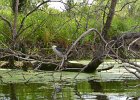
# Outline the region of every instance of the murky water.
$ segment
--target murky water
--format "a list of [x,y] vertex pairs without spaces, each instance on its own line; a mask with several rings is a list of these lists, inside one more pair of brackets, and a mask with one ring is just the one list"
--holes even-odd
[[[61,72],[63,73],[58,72],[40,71],[38,72],[34,71],[30,71],[26,72],[19,70],[0,70],[0,100],[140,100],[140,80],[136,78],[133,74],[127,72],[124,68],[120,67],[116,67],[112,69],[107,71],[93,73],[91,74],[81,73],[75,78],[77,74],[77,72]],[[61,78],[60,80],[60,76],[62,76]]]
[[73,83],[66,83],[62,85],[58,86],[50,83],[49,84],[35,83],[29,83],[25,84],[21,83],[16,83],[4,84],[0,85],[0,100],[140,100],[140,86],[138,87],[135,85],[139,84],[140,81],[136,80],[130,81],[127,80],[123,81],[115,81],[103,82],[99,82],[92,80],[86,81],[82,81],[78,80]]

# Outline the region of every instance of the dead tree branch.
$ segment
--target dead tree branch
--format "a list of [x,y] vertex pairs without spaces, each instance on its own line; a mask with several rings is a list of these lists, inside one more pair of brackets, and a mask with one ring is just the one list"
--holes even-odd
[[128,2],[122,6],[120,10],[119,10],[115,12],[120,12],[121,11],[128,5],[132,3],[135,3],[139,0],[134,0],[136,1],[132,1]]
[[57,1],[46,0],[48,1],[43,1],[31,11],[25,15],[20,24],[20,26],[17,32],[19,35],[22,28],[24,25],[24,23],[27,17],[33,13],[37,10],[38,10],[38,8],[45,4],[49,2],[61,2],[61,0],[59,1],[55,0]]
[[[64,55],[68,56],[71,51],[76,45],[79,41],[80,40],[86,36],[87,35],[91,33],[91,32],[95,32],[99,34],[97,35],[102,35],[94,28],[92,28],[90,29],[85,32],[80,36],[76,39],[76,40],[71,46],[68,50],[66,54]],[[107,42],[105,41],[104,41],[105,43]],[[103,40],[104,40],[104,39],[103,38]]]
[[140,73],[137,73],[137,71],[133,71],[128,68],[126,67],[128,66],[124,66],[124,67],[126,70],[134,75],[139,79],[140,79]]
[[13,32],[13,28],[12,25],[9,20],[1,15],[0,16],[0,17],[3,21],[7,23],[10,29],[11,33]]

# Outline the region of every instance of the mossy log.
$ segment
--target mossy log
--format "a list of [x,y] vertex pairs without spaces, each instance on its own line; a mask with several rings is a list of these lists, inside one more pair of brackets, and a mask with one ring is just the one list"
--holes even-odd
[[[58,65],[50,62],[51,63],[43,63],[40,65],[39,66],[40,63],[35,61],[30,61],[32,62],[28,61],[15,61],[15,68],[18,69],[23,69],[25,71],[29,70],[27,69],[34,70],[34,69],[38,70],[53,71],[57,68],[59,64]],[[64,66],[64,71],[79,71],[86,65],[79,63],[67,62]],[[12,67],[10,67],[8,62],[6,61],[0,61],[0,68],[12,69],[10,68]]]

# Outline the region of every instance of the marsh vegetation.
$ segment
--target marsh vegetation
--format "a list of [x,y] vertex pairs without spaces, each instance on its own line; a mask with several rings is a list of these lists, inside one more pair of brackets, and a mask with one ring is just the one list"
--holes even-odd
[[[140,70],[140,65],[139,61],[140,57],[140,1],[138,0],[90,0],[90,4],[88,0],[75,1],[77,0],[52,0],[1,0],[0,3],[0,66],[2,70],[0,74],[0,78],[1,84],[0,88],[9,86],[9,89],[4,91],[6,93],[0,91],[0,98],[7,100],[6,96],[12,99],[10,96],[14,95],[16,99],[19,100],[25,100],[24,95],[20,95],[24,97],[15,96],[17,90],[10,90],[16,88],[20,85],[26,88],[26,84],[32,85],[36,88],[43,86],[46,88],[46,84],[51,84],[51,90],[49,99],[57,99],[57,92],[64,85],[65,86],[67,82],[66,79],[71,79],[67,81],[72,84],[65,88],[72,88],[68,91],[78,91],[76,93],[80,92],[84,90],[73,90],[78,85],[74,85],[77,77],[85,77],[78,84],[82,83],[89,88],[88,92],[82,92],[82,94],[76,94],[81,99],[87,99],[84,97],[96,97],[92,94],[93,92],[93,87],[97,93],[97,88],[103,90],[109,86],[106,84],[115,84],[121,87],[126,85],[131,87],[131,81],[134,86],[131,92],[128,88],[128,92],[133,93],[138,91],[135,87],[139,88]],[[49,3],[53,2],[57,2],[61,3],[64,7],[61,11],[53,8],[49,8]],[[52,49],[53,44],[60,48],[63,55],[62,57],[58,57],[58,53],[57,55]],[[99,91],[103,97],[104,98],[112,100],[110,96],[106,95],[102,95],[102,93],[107,92],[107,90],[103,91]],[[139,94],[131,96],[129,95],[123,98],[132,98],[139,99]],[[42,92],[44,95],[38,97],[42,97],[42,100],[45,98],[45,94],[47,92]],[[112,86],[114,85],[110,85],[110,89],[114,94]],[[60,97],[63,98],[63,92],[61,91]],[[31,100],[38,99],[36,97],[31,97]],[[97,87],[90,85],[89,84],[97,85]],[[26,98],[30,100],[30,96]],[[66,92],[64,88],[64,90],[64,95]],[[98,81],[97,79],[101,75]],[[50,82],[46,82],[47,79]],[[50,91],[47,88],[46,91]],[[68,92],[72,94],[74,92]],[[125,72],[127,74],[125,77]],[[59,87],[57,91],[57,86]],[[39,92],[34,92],[38,94]],[[54,79],[57,78],[57,81]],[[96,77],[92,77],[95,75]],[[114,81],[114,83],[110,82]],[[102,88],[102,86],[106,86]],[[112,78],[109,80],[107,79]],[[12,91],[14,92],[7,92]]]

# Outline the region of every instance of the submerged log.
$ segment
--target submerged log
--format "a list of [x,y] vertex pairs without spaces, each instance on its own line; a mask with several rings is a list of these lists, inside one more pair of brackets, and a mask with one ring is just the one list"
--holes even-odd
[[9,66],[9,64],[8,66],[9,62],[3,61],[1,61],[0,64],[0,68],[8,68]]
[[[14,63],[16,67],[16,69],[22,69],[24,71],[32,70],[36,70],[51,71],[55,71],[55,70],[58,66],[56,64],[52,63],[44,63],[39,66],[39,63],[35,61],[30,62],[28,61],[17,61]],[[63,71],[78,72],[79,72],[87,65],[89,61],[70,61],[66,63],[64,67]],[[8,66],[9,62],[7,61],[0,61],[0,68],[2,68],[11,69],[9,65]],[[99,72],[109,70],[113,68],[114,67],[112,64],[111,66],[105,67],[101,67],[97,68],[97,70],[95,71]],[[37,68],[38,66],[38,70]]]
[[96,44],[95,49],[96,47],[96,50],[93,56],[94,56],[88,65],[84,70],[84,72],[89,73],[95,72],[97,68],[98,68],[101,63],[103,63],[104,56],[105,50],[104,52],[104,48],[101,43],[100,44]]
[[[17,69],[21,69],[25,71],[29,70],[27,69],[34,70],[42,70],[49,71],[53,71],[60,65],[58,65],[54,63],[49,62],[51,63],[42,63],[40,64],[39,62],[35,61],[15,61],[14,64],[15,64],[15,68]],[[64,71],[79,71],[86,65],[79,63],[68,62],[64,65],[64,68],[65,66]],[[7,61],[0,61],[0,68],[6,68],[11,69],[10,65],[9,67],[9,62]]]
[[96,51],[97,51],[95,57],[93,54],[93,59],[92,60],[88,65],[86,69],[85,68],[84,72],[92,73],[91,72],[97,71],[96,70],[103,61],[103,60],[105,56],[104,53],[105,55],[105,49],[106,43],[103,42],[106,41],[109,39],[109,35],[108,32],[110,28],[112,21],[115,13],[116,3],[117,5],[117,0],[111,0],[111,5],[110,6],[108,15],[105,23],[103,27],[102,32],[100,38],[103,40],[100,41],[100,45],[98,46],[97,44],[97,48],[98,47]]

